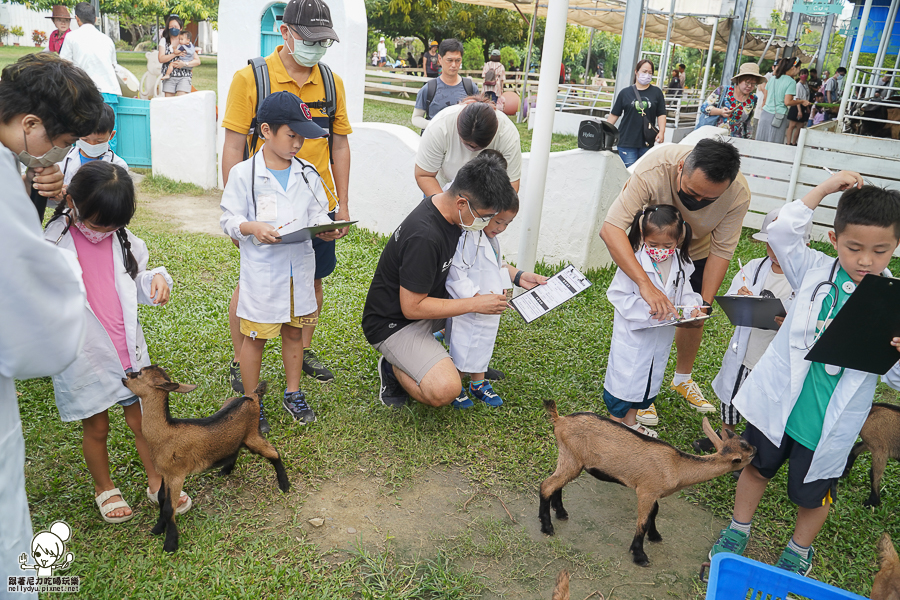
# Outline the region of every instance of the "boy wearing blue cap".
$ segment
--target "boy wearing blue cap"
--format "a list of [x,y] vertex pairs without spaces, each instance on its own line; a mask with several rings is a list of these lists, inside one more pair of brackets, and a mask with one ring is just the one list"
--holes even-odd
[[[276,92],[267,97],[258,109],[257,118],[260,134],[266,141],[261,150],[247,160],[233,167],[221,201],[222,215],[220,223],[225,233],[240,242],[241,261],[240,274],[241,293],[237,309],[242,333],[245,337],[241,350],[240,371],[246,390],[254,390],[259,382],[262,356],[266,341],[280,335],[287,388],[284,395],[283,406],[292,417],[302,425],[314,422],[316,418],[299,385],[302,372],[303,344],[301,331],[304,326],[314,326],[317,319],[317,308],[313,283],[315,260],[311,241],[288,244],[281,244],[280,234],[316,225],[331,223],[322,178],[310,163],[295,157],[306,139],[323,137],[327,133],[311,120],[309,108],[295,95],[288,92]],[[260,431],[266,433],[269,427],[260,401]],[[338,231],[317,234],[319,238],[330,241],[341,237]]]

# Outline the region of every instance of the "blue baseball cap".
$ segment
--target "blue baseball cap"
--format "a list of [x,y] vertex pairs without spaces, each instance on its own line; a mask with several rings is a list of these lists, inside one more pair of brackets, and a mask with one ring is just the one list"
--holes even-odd
[[275,124],[286,123],[293,132],[307,139],[312,139],[324,137],[328,134],[324,129],[312,121],[310,110],[296,95],[286,91],[280,91],[268,95],[259,107],[257,113],[257,123],[261,125],[263,123]]

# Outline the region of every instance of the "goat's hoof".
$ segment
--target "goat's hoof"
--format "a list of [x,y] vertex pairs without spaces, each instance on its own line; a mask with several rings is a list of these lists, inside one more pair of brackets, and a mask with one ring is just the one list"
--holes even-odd
[[176,543],[168,544],[170,543],[165,543],[163,547],[163,550],[168,553],[173,553],[177,551],[178,547],[177,541]]
[[568,520],[569,516],[568,512],[564,509],[560,509],[556,511],[556,518],[559,520]]
[[151,530],[151,534],[154,535],[158,535],[162,534],[165,530],[165,524],[163,523],[162,525],[156,524]]
[[633,561],[636,565],[643,567],[649,567],[650,563],[646,555],[641,556],[635,555]]
[[647,539],[651,542],[658,543],[663,541],[663,539],[661,535],[657,532],[658,533],[648,533]]
[[553,527],[554,526],[551,525],[547,526],[542,526],[541,528],[541,532],[549,536],[553,536],[555,532]]
[[863,506],[867,507],[872,508],[879,506],[881,502],[879,498],[873,498],[871,497],[867,499],[867,500],[863,502]]

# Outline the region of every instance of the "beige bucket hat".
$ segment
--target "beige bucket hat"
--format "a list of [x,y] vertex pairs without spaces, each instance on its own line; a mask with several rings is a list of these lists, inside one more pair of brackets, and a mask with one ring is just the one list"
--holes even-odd
[[765,77],[760,74],[758,64],[753,62],[749,62],[741,65],[737,74],[731,78],[732,82],[737,82],[738,79],[745,76],[754,76],[757,80],[757,84],[765,80]]

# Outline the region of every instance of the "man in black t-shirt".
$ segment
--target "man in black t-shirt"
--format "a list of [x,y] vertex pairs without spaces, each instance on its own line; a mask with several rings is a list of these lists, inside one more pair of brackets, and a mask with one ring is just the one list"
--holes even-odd
[[445,287],[447,276],[462,230],[481,231],[493,216],[512,207],[518,198],[510,183],[502,157],[486,151],[465,164],[458,172],[449,190],[424,199],[394,231],[382,253],[366,298],[362,321],[363,332],[368,342],[383,355],[379,358],[380,398],[384,405],[403,406],[409,397],[431,406],[449,405],[456,399],[462,386],[460,376],[447,351],[432,335],[444,327],[445,319],[467,313],[500,314],[508,306],[505,294],[486,294],[464,299],[450,299]]

